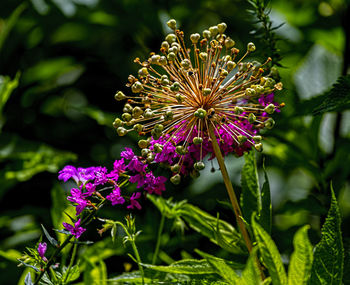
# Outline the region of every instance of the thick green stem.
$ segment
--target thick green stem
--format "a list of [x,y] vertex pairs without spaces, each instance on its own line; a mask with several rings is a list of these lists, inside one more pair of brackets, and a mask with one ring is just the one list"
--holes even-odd
[[252,250],[252,244],[243,219],[241,210],[236,197],[234,190],[227,171],[222,154],[215,135],[214,131],[213,126],[209,124],[209,136],[210,136],[214,151],[216,157],[219,165],[228,194],[234,211],[237,223],[242,235],[248,250],[250,253]]
[[73,247],[73,250],[70,262],[66,272],[66,275],[64,279],[63,284],[65,284],[65,282],[66,282],[69,275],[69,273],[73,265],[77,250],[78,245],[76,242]]
[[152,260],[152,264],[155,264],[157,260],[158,255],[160,246],[161,235],[164,227],[165,217],[165,216],[162,211],[161,216],[161,218],[160,225],[158,230],[157,241],[155,249]]
[[136,258],[140,272],[141,272],[142,280],[142,284],[144,284],[144,273],[141,263],[141,259],[137,248],[134,240],[135,239],[131,239],[130,241]]

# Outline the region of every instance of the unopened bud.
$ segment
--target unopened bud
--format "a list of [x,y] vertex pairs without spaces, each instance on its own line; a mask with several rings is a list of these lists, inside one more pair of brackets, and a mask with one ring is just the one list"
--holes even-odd
[[202,143],[203,142],[203,138],[201,137],[194,137],[193,139],[193,143],[196,145],[198,145]]
[[174,19],[170,19],[167,23],[168,27],[171,29],[175,30],[176,28],[176,20]]
[[271,118],[267,119],[264,123],[265,127],[268,129],[272,129],[274,127],[275,123],[275,121]]
[[203,96],[207,96],[211,93],[211,89],[209,88],[204,88],[203,91]]
[[121,125],[122,127],[122,122],[123,124],[122,120],[121,120],[118,118],[116,118],[113,123],[113,127],[116,128],[120,127]]
[[176,41],[176,35],[174,34],[168,34],[165,39],[169,44],[170,44]]
[[266,112],[266,113],[270,114],[274,113],[275,109],[275,108],[274,104],[270,104],[264,108],[264,112]]
[[234,111],[234,113],[239,115],[243,113],[244,111],[245,110],[241,107],[237,106],[235,106]]
[[133,126],[133,130],[134,130],[139,133],[140,132],[143,130],[143,126],[140,124],[136,124]]
[[122,119],[127,122],[128,122],[132,119],[132,115],[128,113],[123,113],[122,115]]
[[204,61],[206,61],[208,56],[209,55],[205,52],[201,52],[199,55],[200,59]]
[[237,138],[238,142],[241,144],[247,141],[247,137],[242,135],[238,135]]
[[195,110],[194,116],[195,114],[195,117],[197,117],[201,119],[204,119],[206,117],[207,113],[204,109],[200,108],[198,108],[196,112]]
[[253,136],[252,139],[253,139],[255,143],[260,143],[262,141],[262,137],[259,135],[255,136]]
[[194,33],[196,34],[191,34],[190,37],[191,42],[194,44],[198,43],[198,42],[200,38],[200,34],[198,33]]
[[203,33],[203,37],[207,39],[209,39],[211,36],[211,32],[208,30],[204,30]]
[[228,49],[232,48],[235,44],[235,41],[228,37],[228,38],[225,39],[225,47]]
[[203,161],[199,161],[195,163],[194,164],[194,169],[199,170],[199,171],[204,169],[205,167],[205,165]]
[[236,63],[232,61],[228,61],[227,64],[227,69],[228,71],[232,71],[236,66]]
[[126,98],[125,94],[121,91],[118,91],[115,95],[115,100],[120,101],[125,99]]
[[140,117],[143,113],[143,111],[140,107],[136,106],[138,107],[134,107],[132,111],[132,116],[136,119]]
[[133,93],[140,93],[143,89],[142,83],[138,81],[137,81],[132,85],[131,89]]
[[213,26],[209,28],[209,30],[212,36],[215,37],[219,32],[219,30],[217,26]]
[[258,143],[254,145],[254,148],[259,152],[261,152],[263,150],[263,146],[262,143]]
[[248,116],[248,122],[252,124],[256,121],[256,116],[252,113],[251,112]]
[[170,178],[170,181],[175,185],[176,185],[180,184],[181,180],[181,176],[178,174],[176,174]]
[[179,164],[173,164],[175,165],[171,166],[171,168],[170,168],[173,173],[178,173],[180,169],[180,168]]
[[117,130],[117,132],[119,136],[123,136],[127,134],[127,130],[126,129],[122,127],[118,127]]
[[256,49],[255,44],[251,42],[247,44],[247,50],[250,52],[254,52]]
[[161,153],[163,149],[163,146],[161,144],[157,143],[155,143],[153,147],[154,147],[154,152],[157,153]]
[[148,147],[149,143],[147,140],[139,140],[138,142],[138,146],[143,149]]
[[191,64],[190,60],[189,59],[185,59],[181,61],[181,66],[186,70],[190,68]]
[[224,33],[227,27],[226,23],[221,23],[217,25],[219,33],[222,34]]

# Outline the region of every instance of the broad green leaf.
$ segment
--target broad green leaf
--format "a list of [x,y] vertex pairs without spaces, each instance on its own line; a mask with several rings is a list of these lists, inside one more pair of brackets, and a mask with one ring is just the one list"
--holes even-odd
[[[51,198],[52,202],[51,213],[52,222],[53,226],[57,229],[61,228],[63,220],[64,222],[66,218],[64,212],[66,212],[68,207],[69,207],[69,203],[67,199],[67,194],[63,189],[63,188],[60,184],[56,183],[52,189],[51,192]],[[68,211],[69,215],[74,212]]]
[[252,226],[258,247],[264,262],[270,274],[272,281],[272,285],[283,285],[287,284],[287,277],[282,261],[280,254],[275,244],[272,239],[264,229],[255,221],[255,217],[253,215],[252,222]]
[[196,250],[194,251],[202,257],[208,259],[218,259],[224,262],[225,262],[225,264],[229,266],[233,269],[241,270],[244,269],[245,265],[243,262],[241,263],[236,262],[231,260],[227,260],[220,258],[219,258],[215,256],[202,251],[198,249],[194,249]]
[[259,285],[257,284],[262,284],[262,281],[260,275],[260,270],[257,263],[257,257],[256,252],[257,251],[253,250],[250,256],[242,273],[241,282],[241,284],[247,285],[254,284]]
[[299,285],[306,284],[310,276],[313,259],[313,248],[308,238],[307,232],[310,227],[307,225],[297,231],[296,235],[295,233],[293,244],[294,244],[294,251],[291,257],[288,272],[288,285]]
[[51,244],[55,247],[57,247],[58,243],[56,239],[51,236],[43,225],[41,225],[41,226],[46,237]]
[[214,271],[230,284],[239,284],[240,280],[240,278],[230,265],[229,267],[227,260],[225,260],[197,250],[196,252],[207,260],[208,263],[213,267]]
[[66,267],[63,270],[62,280],[65,280],[65,283],[69,283],[74,281],[79,278],[80,274],[79,266],[77,265],[75,265],[68,271]]
[[[142,284],[142,277],[140,272],[138,271],[132,271],[134,272],[130,272],[124,273],[118,276],[107,280],[108,284]],[[152,284],[152,282],[156,282],[153,284],[157,284],[156,278],[152,277],[149,277],[145,276],[144,281],[147,284]]]
[[142,264],[142,266],[147,268],[150,269],[162,272],[164,272],[176,274],[187,274],[191,275],[210,274],[216,273],[216,272],[209,263],[205,260],[188,259],[186,260],[181,260],[174,263],[168,266],[156,265],[146,264]]
[[93,263],[88,260],[85,257],[85,261],[87,261],[87,265],[84,272],[83,276],[84,284],[93,284],[106,285],[107,283],[107,271],[105,263],[101,260],[97,263]]
[[242,210],[244,219],[248,222],[251,221],[251,217],[253,212],[260,213],[261,207],[261,201],[259,185],[255,155],[255,151],[251,151],[244,154],[245,163],[242,170],[241,179],[242,190],[240,203],[241,203]]
[[270,234],[271,232],[272,211],[271,198],[270,187],[268,177],[265,168],[264,169],[265,181],[262,188],[261,193],[261,209],[260,213],[258,217],[259,218],[259,222],[266,232]]
[[20,252],[14,249],[9,249],[5,251],[1,250],[0,251],[0,256],[14,262],[17,262],[17,259],[21,257],[23,255]]
[[203,235],[209,238],[212,242],[233,253],[238,254],[245,254],[247,251],[242,239],[240,233],[236,231],[234,227],[228,223],[213,216],[200,209],[197,207],[190,204],[183,204],[181,211],[181,217],[187,222],[190,227],[198,232]]
[[316,246],[314,252],[314,260],[311,271],[311,276],[308,284],[312,285],[315,284],[322,284],[333,285],[342,283],[344,255],[340,224],[341,226],[341,218],[336,198],[332,186],[331,191],[332,195],[331,200],[331,206],[324,224],[321,231],[321,240]]

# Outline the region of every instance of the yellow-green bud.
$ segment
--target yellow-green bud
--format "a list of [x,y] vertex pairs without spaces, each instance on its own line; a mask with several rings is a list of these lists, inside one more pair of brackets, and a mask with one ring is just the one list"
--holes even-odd
[[190,60],[189,59],[185,59],[181,61],[181,66],[186,70],[188,70],[190,68],[191,64]]
[[150,149],[146,148],[145,148],[141,150],[141,156],[145,158],[146,156],[147,158],[147,155],[151,152]]
[[250,52],[254,52],[256,49],[255,44],[251,42],[247,44],[247,50]]
[[200,34],[198,33],[194,33],[196,34],[191,34],[190,37],[191,42],[194,44],[198,43],[198,42],[200,38]]
[[163,149],[163,146],[158,143],[154,144],[154,152],[157,153],[161,153]]
[[234,111],[234,113],[239,115],[243,113],[244,111],[245,110],[241,107],[237,106],[235,106]]
[[178,103],[182,103],[185,99],[185,96],[181,94],[176,94],[176,96],[175,97]]
[[226,77],[228,75],[228,71],[224,69],[223,68],[220,75],[223,77]]
[[168,27],[173,30],[177,29],[176,28],[176,20],[174,19],[170,19],[167,23]]
[[171,166],[171,168],[170,168],[173,173],[178,173],[180,169],[180,168],[179,164],[173,164],[175,165]]
[[201,52],[199,55],[200,59],[204,61],[206,61],[208,56],[209,55],[205,52]]
[[198,170],[199,171],[204,169],[205,167],[205,163],[204,165],[203,161],[199,161],[195,163],[194,164],[194,169]]
[[185,155],[187,152],[185,148],[186,147],[179,145],[181,146],[176,146],[175,150],[177,154],[181,155]]
[[150,163],[153,161],[154,161],[155,157],[156,156],[152,153],[149,153],[146,158],[147,162]]
[[161,134],[162,133],[158,133],[153,129],[151,132],[151,134],[154,140],[155,139],[156,140],[160,138]]
[[132,115],[129,113],[123,113],[122,115],[122,119],[127,122],[128,122],[132,119]]
[[148,108],[149,109],[146,109],[144,113],[144,117],[147,119],[151,118],[155,115],[154,114],[152,110]]
[[257,95],[259,95],[263,94],[264,90],[264,87],[260,85],[256,85],[254,88],[256,92]]
[[211,32],[208,30],[204,30],[203,33],[202,32],[204,38],[209,39],[211,36]]
[[123,108],[123,112],[131,113],[133,109],[133,108],[130,104],[126,103]]
[[194,168],[190,174],[191,178],[195,179],[199,177],[200,175],[199,171],[195,169]]
[[143,113],[143,111],[140,107],[136,106],[138,107],[134,107],[132,111],[132,116],[136,119],[140,117]]
[[165,56],[161,56],[159,59],[159,64],[162,65],[166,65],[167,64],[167,60]]
[[168,42],[167,41],[163,41],[161,45],[161,47],[165,49],[167,51],[168,50],[170,46]]
[[140,81],[136,81],[132,86],[131,89],[133,93],[140,93],[143,89],[142,83]]
[[170,44],[176,41],[176,35],[174,34],[168,34],[165,39],[169,44]]
[[122,91],[118,91],[115,95],[115,100],[120,101],[125,99],[126,97]]
[[178,174],[176,174],[170,178],[170,181],[175,185],[176,185],[180,184],[181,180],[181,176]]
[[242,135],[238,135],[237,138],[238,142],[241,144],[247,141],[247,137]]
[[255,149],[259,152],[261,152],[263,150],[263,146],[262,143],[258,143],[254,145]]
[[135,124],[133,127],[133,131],[134,130],[139,133],[140,132],[143,130],[143,125],[139,124]]
[[245,95],[248,96],[255,96],[256,94],[256,93],[255,89],[251,88],[247,88],[245,91]]
[[252,113],[251,112],[248,116],[248,122],[252,124],[256,121],[256,116]]
[[230,60],[230,61],[227,62],[227,69],[228,71],[232,71],[236,66],[236,63]]
[[231,48],[235,45],[235,41],[228,37],[228,38],[225,39],[225,46],[227,49]]
[[175,82],[170,86],[170,90],[173,91],[178,91],[180,87],[180,86],[179,82]]
[[210,95],[211,91],[211,89],[209,88],[204,88],[203,91],[203,96],[207,96]]
[[255,135],[257,136],[253,136],[252,139],[253,139],[255,143],[260,143],[262,141],[262,137],[259,135]]
[[199,108],[194,112],[194,116],[200,118],[200,119],[204,119],[206,117],[207,113],[204,109],[200,108]]
[[144,67],[140,69],[139,70],[138,72],[139,76],[143,77],[148,75],[148,69],[145,67]]
[[149,143],[147,140],[139,140],[138,142],[138,146],[143,149],[148,147]]
[[170,110],[167,110],[164,114],[164,120],[167,121],[172,120],[173,118],[174,113]]
[[122,120],[121,120],[118,118],[116,118],[113,123],[113,127],[116,128],[120,127],[121,125],[122,127],[122,122],[123,124]]
[[154,129],[155,133],[160,134],[161,134],[164,129],[164,126],[161,124],[156,124],[154,127]]
[[202,143],[203,142],[203,138],[201,137],[194,137],[193,139],[193,143],[196,145],[198,145]]
[[224,33],[227,27],[226,23],[221,23],[217,25],[219,33],[222,34]]
[[270,114],[274,113],[275,109],[275,108],[274,104],[270,104],[264,108],[264,111],[269,114]]
[[209,28],[209,30],[212,36],[215,37],[219,32],[219,30],[217,26],[213,26]]
[[264,123],[265,127],[268,129],[272,129],[274,127],[275,123],[275,121],[271,118],[267,119]]
[[122,127],[118,127],[117,130],[117,132],[119,136],[123,136],[127,134],[127,130],[126,129]]
[[167,54],[167,59],[170,61],[174,61],[176,58],[176,54],[172,52],[169,52],[168,56]]

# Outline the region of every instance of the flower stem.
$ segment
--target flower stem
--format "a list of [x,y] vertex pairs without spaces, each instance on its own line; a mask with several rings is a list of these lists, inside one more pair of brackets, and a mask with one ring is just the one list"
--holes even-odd
[[235,214],[236,220],[244,240],[249,253],[252,251],[252,243],[244,223],[241,210],[231,182],[224,162],[224,159],[217,141],[214,131],[213,126],[209,123],[209,135],[211,139],[215,155],[217,159],[220,169],[230,200]]
[[73,247],[73,250],[71,258],[69,265],[67,269],[65,278],[63,282],[63,284],[65,284],[69,275],[69,273],[73,265],[74,260],[76,255],[78,245],[76,242]]
[[142,284],[144,284],[144,273],[141,263],[141,259],[137,248],[134,240],[135,239],[131,239],[130,241],[136,258],[140,272],[141,272],[142,280]]
[[162,211],[161,215],[161,219],[160,224],[158,231],[157,241],[155,249],[152,260],[152,264],[155,264],[157,260],[158,255],[160,246],[161,235],[164,227],[165,217],[165,216]]

